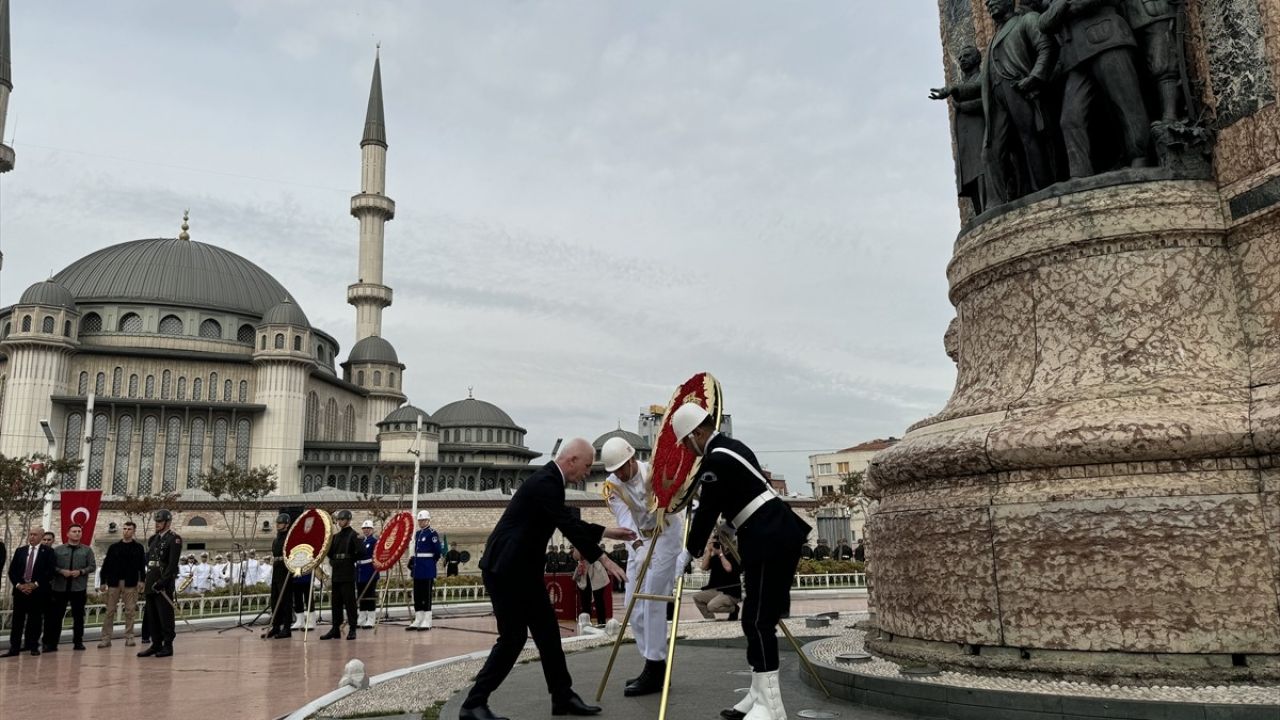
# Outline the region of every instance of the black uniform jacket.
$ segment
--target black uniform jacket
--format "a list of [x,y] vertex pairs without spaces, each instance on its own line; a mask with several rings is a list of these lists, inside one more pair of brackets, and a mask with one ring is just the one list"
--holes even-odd
[[152,595],[164,590],[172,599],[173,587],[177,577],[179,561],[183,545],[183,539],[171,530],[161,534],[153,534],[148,540],[147,567],[145,581],[146,592]]
[[272,544],[272,553],[273,557],[272,568],[272,585],[285,582],[289,573],[288,568],[284,560],[285,547],[288,530],[283,531],[279,531]]
[[363,550],[363,545],[357,532],[349,526],[342,529],[334,536],[328,555],[332,568],[332,581],[337,582],[356,582],[356,564]]
[[488,540],[480,566],[483,571],[510,577],[540,578],[546,564],[545,549],[555,529],[559,529],[590,563],[596,561],[602,553],[598,546],[605,528],[574,517],[566,506],[563,474],[555,463],[551,462],[526,479],[512,497]]
[[[768,489],[767,484],[737,459],[726,453],[714,451],[722,447],[744,458],[763,477],[763,472],[754,454],[745,444],[718,433],[709,442],[697,472],[699,483],[699,504],[688,535],[687,548],[691,555],[700,556],[719,516],[731,520],[753,499]],[[741,528],[736,528],[739,547],[745,557],[762,557],[776,554],[796,553],[812,528],[776,496],[757,509]]]
[[[38,584],[37,590],[42,592],[50,589],[51,583],[55,570],[55,560],[53,550],[43,545],[36,545],[37,554],[31,579]],[[9,578],[16,594],[18,585],[22,584],[27,562],[28,550],[30,546],[23,544],[16,549],[9,567]]]

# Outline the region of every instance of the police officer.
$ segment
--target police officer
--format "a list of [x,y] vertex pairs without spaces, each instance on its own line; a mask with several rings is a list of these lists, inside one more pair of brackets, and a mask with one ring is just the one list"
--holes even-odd
[[361,550],[357,565],[357,587],[359,602],[359,612],[358,625],[363,628],[374,628],[376,613],[376,598],[377,586],[380,575],[375,569],[373,564],[374,550],[379,539],[374,533],[374,524],[372,520],[365,520],[362,524]]
[[780,694],[778,645],[775,626],[789,610],[791,587],[800,557],[800,549],[811,528],[777,496],[767,481],[753,452],[744,444],[717,432],[708,411],[695,403],[685,403],[672,414],[672,425],[676,439],[687,449],[701,457],[696,476],[700,484],[699,504],[687,536],[686,549],[692,554],[702,550],[721,515],[730,522],[735,531],[745,578],[746,595],[740,615],[748,646],[747,657],[753,671],[751,688],[741,702],[723,713],[724,717],[754,720],[784,720],[787,716]]
[[147,569],[144,582],[146,600],[144,610],[152,642],[148,648],[138,653],[138,657],[167,657],[173,655],[173,641],[176,635],[174,600],[179,561],[182,550],[182,538],[171,529],[172,515],[169,510],[159,510],[154,514],[155,532],[148,540]]
[[357,628],[356,605],[356,564],[361,552],[361,544],[359,536],[350,525],[352,515],[349,510],[340,510],[334,516],[340,529],[333,538],[328,556],[332,567],[331,584],[331,601],[332,623],[331,630],[320,638],[324,640],[341,638],[340,629],[345,611],[348,628],[347,640],[356,639]]
[[800,553],[802,559],[813,559],[814,555],[814,551],[808,540],[802,545]]
[[415,618],[406,631],[430,631],[432,623],[432,602],[434,581],[437,576],[437,564],[443,551],[439,535],[430,525],[430,512],[424,509],[419,511],[417,515],[419,529],[415,532],[413,553],[407,563],[413,577],[413,593]]
[[834,553],[835,559],[842,561],[851,561],[854,557],[854,550],[849,544],[847,539],[842,538],[839,542],[839,544]]
[[285,605],[281,597],[289,591],[288,575],[289,571],[285,563],[285,544],[291,517],[286,513],[280,513],[276,519],[276,528],[277,534],[272,543],[272,571],[270,589],[270,606],[273,610],[271,621],[271,629],[266,633],[265,638],[289,638],[291,634],[291,609]]

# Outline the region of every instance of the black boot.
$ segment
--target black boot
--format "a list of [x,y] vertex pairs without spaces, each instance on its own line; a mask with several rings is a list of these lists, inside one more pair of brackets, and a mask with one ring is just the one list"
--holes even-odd
[[172,643],[165,643],[160,649],[159,651],[155,653],[155,657],[171,657],[174,653]]
[[137,657],[148,657],[156,655],[160,649],[160,643],[153,643],[146,649],[137,653]]
[[354,625],[349,628],[346,638],[348,640],[352,640],[356,639],[357,635],[357,631]]
[[322,640],[340,639],[342,637],[339,626],[332,626],[330,631],[324,635],[319,638]]
[[645,666],[640,676],[633,682],[627,685],[624,690],[624,696],[629,697],[641,696],[655,693],[661,691],[666,669],[666,660],[660,661],[646,660]]

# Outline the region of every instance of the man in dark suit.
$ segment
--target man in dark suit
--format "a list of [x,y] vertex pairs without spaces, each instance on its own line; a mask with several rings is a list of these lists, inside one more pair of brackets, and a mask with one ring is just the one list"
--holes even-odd
[[43,529],[36,526],[29,531],[27,544],[17,549],[9,568],[9,579],[13,588],[12,619],[9,647],[4,657],[17,656],[23,648],[35,656],[40,654],[39,641],[42,624],[42,616],[50,602],[50,588],[55,566],[53,550],[41,544]]
[[749,717],[753,720],[785,720],[786,712],[780,696],[778,647],[775,626],[789,612],[791,587],[800,557],[800,549],[811,529],[771,488],[753,452],[743,443],[718,433],[706,409],[692,402],[679,407],[671,418],[676,438],[690,451],[702,457],[696,474],[699,484],[699,504],[687,536],[686,549],[691,555],[700,554],[721,515],[734,529],[744,574],[745,599],[739,616],[748,645],[747,658],[753,672],[751,689],[739,704],[721,714],[727,717]]
[[321,640],[337,639],[341,637],[340,629],[345,611],[348,630],[346,638],[351,641],[357,637],[356,594],[356,564],[362,551],[363,546],[356,531],[350,527],[352,516],[351,511],[343,509],[333,515],[340,528],[333,538],[328,555],[331,565],[331,604],[332,624],[329,632],[321,636]]
[[629,541],[636,537],[632,531],[621,528],[608,529],[576,519],[565,504],[565,484],[581,482],[586,476],[594,459],[594,449],[589,441],[579,438],[570,441],[555,459],[528,478],[512,496],[508,506],[490,536],[480,566],[497,623],[499,637],[461,708],[459,720],[505,720],[488,709],[488,697],[499,687],[515,663],[526,641],[527,633],[532,634],[552,698],[552,714],[595,715],[602,709],[588,705],[572,690],[572,681],[561,645],[558,625],[542,576],[546,560],[542,550],[557,528],[591,563],[599,560],[614,579],[625,578],[625,572],[598,548],[601,537]]

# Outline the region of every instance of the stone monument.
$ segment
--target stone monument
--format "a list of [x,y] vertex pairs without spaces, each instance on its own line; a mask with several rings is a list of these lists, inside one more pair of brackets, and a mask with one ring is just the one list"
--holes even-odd
[[[1019,31],[1034,39],[1027,16],[1043,10],[1036,27],[1054,39],[1055,72],[1033,83],[1014,91],[1037,91],[1040,109],[1056,107],[1063,122],[1039,150],[1054,160],[1054,183],[1015,195],[988,194],[988,207],[962,225],[947,272],[956,317],[947,350],[957,361],[956,389],[941,412],[912,426],[901,442],[876,456],[867,475],[878,507],[868,530],[878,638],[867,644],[874,652],[897,659],[1003,671],[1193,680],[1280,677],[1280,109],[1274,100],[1280,69],[1280,0],[1054,0],[1017,9]],[[940,0],[944,54],[953,59],[968,45],[983,49],[985,75],[1011,21],[1004,0]],[[1137,73],[1141,110],[1131,97],[1110,97],[1113,113],[1080,113],[1079,83],[1106,84],[1108,72]],[[1110,58],[1103,68],[1078,47],[1063,61],[1062,33],[1101,27],[1073,20],[1103,14],[1115,40],[1091,36]],[[1076,133],[1070,164],[1063,133]],[[965,81],[949,66],[948,87]],[[1110,90],[1095,88],[1099,105]]]

